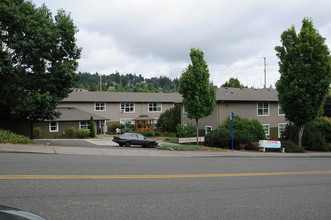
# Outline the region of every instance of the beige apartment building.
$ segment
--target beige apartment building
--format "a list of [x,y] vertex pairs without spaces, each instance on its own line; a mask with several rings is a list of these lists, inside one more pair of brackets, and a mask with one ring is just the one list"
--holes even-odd
[[[216,98],[217,100],[215,109],[212,115],[199,120],[199,129],[205,129],[206,133],[217,128],[225,122],[230,116],[231,112],[240,117],[252,120],[257,119],[263,126],[268,139],[278,139],[282,130],[284,129],[287,123],[284,115],[278,103],[278,92],[274,89],[259,89],[237,88],[217,88]],[[195,120],[191,120],[186,117],[185,109],[183,106],[182,110],[181,123],[186,125],[189,121],[195,126]]]
[[[63,99],[57,109],[63,113],[61,117],[53,121],[43,122],[47,125],[37,124],[43,128],[43,133],[45,137],[56,137],[70,125],[78,129],[84,128],[89,129],[89,118],[93,115],[95,122],[95,129],[99,134],[106,132],[108,124],[117,122],[123,124],[130,122],[133,124],[132,120],[142,115],[148,115],[148,117],[153,118],[155,124],[162,113],[171,108],[177,103],[182,103],[182,98],[180,94],[176,93],[143,93],[121,92],[99,92],[73,91],[68,98]],[[221,125],[230,117],[231,112],[243,118],[258,120],[263,126],[267,137],[271,139],[276,139],[280,137],[280,133],[285,127],[287,122],[281,109],[278,103],[278,92],[274,89],[219,88],[216,95],[217,101],[215,109],[212,115],[199,120],[199,128],[209,132]],[[181,123],[186,124],[190,122],[195,125],[195,122],[187,118],[183,106],[181,117]]]

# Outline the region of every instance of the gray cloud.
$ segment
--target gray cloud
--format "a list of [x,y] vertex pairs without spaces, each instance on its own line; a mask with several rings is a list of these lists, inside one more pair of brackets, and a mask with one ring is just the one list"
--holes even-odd
[[80,71],[108,73],[118,71],[122,73],[146,73],[145,77],[164,75],[172,77],[179,77],[183,68],[190,63],[189,52],[191,47],[197,47],[204,51],[214,82],[220,84],[232,76],[237,77],[245,84],[257,86],[261,86],[261,70],[263,74],[263,57],[267,57],[268,62],[269,84],[273,84],[279,77],[275,55],[274,47],[280,44],[280,34],[294,24],[298,32],[301,27],[301,22],[304,17],[312,17],[315,26],[326,39],[330,49],[331,33],[331,18],[329,14],[331,2],[327,0],[319,0],[315,1],[307,0],[276,1],[258,0],[249,1],[243,0],[230,1],[196,0],[141,0],[137,1],[133,0],[59,0],[55,1],[45,0],[33,0],[39,7],[42,1],[55,13],[57,9],[62,8],[71,13],[72,17],[80,32],[77,36],[78,42],[83,48],[83,52],[79,67]]

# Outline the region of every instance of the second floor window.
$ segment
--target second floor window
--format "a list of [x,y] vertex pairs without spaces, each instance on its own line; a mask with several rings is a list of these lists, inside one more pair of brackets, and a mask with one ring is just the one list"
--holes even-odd
[[121,112],[127,112],[125,113],[131,112],[135,112],[134,103],[121,103]]
[[285,114],[281,108],[281,107],[278,103],[278,113],[280,116],[284,116]]
[[95,103],[95,111],[105,111],[106,109],[106,104],[104,103]]
[[162,111],[162,107],[161,103],[149,103],[149,107],[148,111],[151,112],[160,112]]
[[258,116],[269,116],[269,103],[267,102],[258,102],[257,110],[258,112]]

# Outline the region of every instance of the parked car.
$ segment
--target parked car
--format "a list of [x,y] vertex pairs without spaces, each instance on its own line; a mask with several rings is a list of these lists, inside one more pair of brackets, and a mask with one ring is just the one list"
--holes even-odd
[[120,136],[116,136],[113,138],[113,142],[115,142],[122,146],[130,147],[132,145],[142,145],[143,147],[147,147],[152,148],[157,146],[159,144],[154,140],[148,139],[141,134],[139,133],[124,133],[124,134]]
[[19,209],[11,207],[0,205],[0,219],[3,220],[45,220],[45,219],[41,217],[30,212],[29,212]]

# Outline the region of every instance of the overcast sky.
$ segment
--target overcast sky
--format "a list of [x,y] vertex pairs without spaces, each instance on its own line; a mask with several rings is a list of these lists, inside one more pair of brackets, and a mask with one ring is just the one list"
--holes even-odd
[[267,67],[267,87],[274,84],[279,78],[277,59],[274,47],[280,44],[280,33],[294,25],[300,32],[302,19],[306,17],[312,18],[314,26],[326,40],[327,45],[331,49],[331,0],[325,0],[55,0],[32,0],[38,8],[43,2],[55,14],[61,7],[70,14],[79,31],[76,36],[78,46],[83,48],[78,70],[82,72],[99,73],[104,75],[117,72],[124,74],[129,73],[140,74],[146,78],[157,76],[167,76],[171,78],[179,78],[183,70],[191,63],[189,55],[190,48],[194,47],[203,50],[210,71],[211,79],[218,87],[231,77],[237,77],[244,85],[263,88],[264,62],[263,57],[266,57]]

